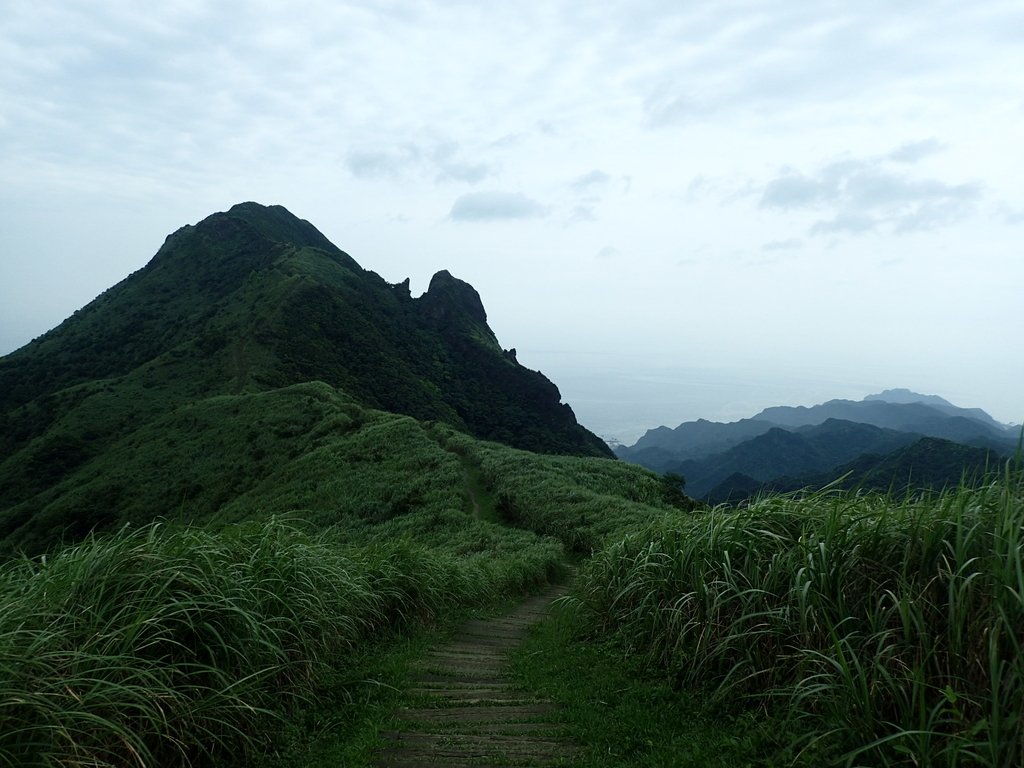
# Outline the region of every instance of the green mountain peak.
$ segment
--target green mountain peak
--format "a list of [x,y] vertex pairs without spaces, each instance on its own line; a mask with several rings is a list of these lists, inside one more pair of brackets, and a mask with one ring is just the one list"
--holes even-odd
[[[606,444],[579,425],[553,383],[503,351],[489,326],[481,298],[471,285],[441,270],[422,297],[411,298],[407,282],[393,286],[330,243],[314,226],[280,207],[243,203],[172,233],[147,265],[108,290],[47,334],[0,360],[0,536],[23,523],[39,494],[50,493],[97,457],[160,420],[175,419],[194,403],[220,397],[244,397],[320,381],[344,400],[368,408],[443,423],[470,435],[541,453],[611,456]],[[4,509],[20,510],[5,522]]]

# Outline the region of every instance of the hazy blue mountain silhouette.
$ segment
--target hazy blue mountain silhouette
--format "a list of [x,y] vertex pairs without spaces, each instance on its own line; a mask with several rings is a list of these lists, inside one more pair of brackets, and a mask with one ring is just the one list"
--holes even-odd
[[921,490],[935,491],[956,486],[962,481],[970,482],[984,477],[987,472],[997,471],[1006,455],[992,449],[970,446],[937,438],[924,437],[887,454],[865,454],[850,462],[835,467],[827,472],[798,477],[778,477],[765,481],[736,472],[705,493],[704,498],[711,503],[737,503],[758,494],[820,489],[827,486],[851,490],[856,489],[900,494]]
[[747,440],[765,433],[775,425],[764,420],[744,419],[736,422],[722,423],[700,419],[696,421],[684,422],[674,429],[663,426],[649,430],[632,446],[621,446],[615,450],[618,457],[649,466],[641,459],[645,456],[660,462],[667,457],[669,462],[690,459],[695,459],[722,452]]
[[[765,409],[749,419],[724,424],[705,420],[686,422],[673,429],[664,426],[648,430],[634,445],[615,448],[617,456],[661,472],[677,472],[686,478],[688,492],[697,497],[722,498],[761,488],[770,480],[780,487],[810,479],[823,482],[836,478],[841,467],[865,455],[885,457],[927,437],[1002,455],[1011,453],[1019,435],[1017,427],[1001,424],[980,408],[960,408],[941,397],[916,393],[906,389],[890,389],[857,401],[837,399],[813,406],[778,406]],[[940,450],[922,451],[912,456],[919,464],[933,457],[942,478],[948,477],[958,457],[973,462],[980,455],[944,447]],[[922,466],[920,477],[930,477]]]
[[962,442],[969,439],[986,437],[1004,439],[1008,437],[1008,431],[990,418],[980,419],[972,416],[970,410],[947,406],[928,405],[921,402],[895,403],[873,399],[864,401],[834,400],[810,407],[798,406],[779,406],[767,408],[755,415],[752,419],[788,427],[797,427],[819,424],[829,419],[840,419]]
[[776,427],[721,453],[699,459],[680,462],[670,468],[686,477],[688,494],[700,499],[733,474],[741,474],[761,482],[784,476],[796,477],[821,473],[868,453],[887,453],[917,440],[919,435],[836,419],[829,419],[825,423],[792,430]]
[[864,401],[881,401],[898,404],[921,403],[927,405],[954,416],[961,416],[977,420],[995,427],[1001,432],[1009,432],[1013,434],[1020,430],[1016,426],[1002,424],[981,408],[962,408],[954,405],[943,398],[935,395],[925,395],[902,388],[886,390],[877,394],[865,396]]

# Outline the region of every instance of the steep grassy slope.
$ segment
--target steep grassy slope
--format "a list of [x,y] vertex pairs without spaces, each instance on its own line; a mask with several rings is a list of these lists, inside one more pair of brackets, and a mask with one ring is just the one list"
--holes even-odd
[[[5,509],[0,517],[4,548],[37,552],[79,539],[90,531],[115,528],[127,522],[138,525],[155,519],[217,525],[290,513],[319,527],[342,523],[351,530],[403,517],[438,513],[446,509],[473,510],[466,469],[473,469],[506,508],[532,508],[535,514],[552,509],[562,496],[524,500],[538,488],[526,476],[556,472],[562,490],[584,489],[596,515],[614,520],[614,508],[591,501],[592,487],[628,500],[664,505],[667,491],[662,481],[647,470],[603,458],[547,457],[474,440],[439,422],[419,422],[409,417],[365,408],[338,390],[320,381],[270,391],[217,396],[184,404],[114,438],[95,456],[85,444],[46,485],[25,483],[21,487],[26,499]],[[74,420],[83,413],[76,409],[50,430],[48,452],[19,452],[2,465],[7,477],[32,478],[73,447],[64,440],[86,428]]]

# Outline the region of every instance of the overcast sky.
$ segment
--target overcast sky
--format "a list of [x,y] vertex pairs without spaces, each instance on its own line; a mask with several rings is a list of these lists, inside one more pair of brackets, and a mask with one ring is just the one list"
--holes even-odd
[[807,404],[903,386],[988,410],[1003,422],[1024,420],[1024,251],[1024,3],[1013,2],[802,2],[786,0],[692,2],[294,2],[37,0],[5,3],[0,19],[0,355],[22,346],[149,260],[171,231],[244,200],[283,205],[391,283],[410,277],[415,295],[443,268],[478,288],[499,341],[554,380],[582,422],[604,436],[632,441],[646,428],[701,417],[731,421],[773,404]]

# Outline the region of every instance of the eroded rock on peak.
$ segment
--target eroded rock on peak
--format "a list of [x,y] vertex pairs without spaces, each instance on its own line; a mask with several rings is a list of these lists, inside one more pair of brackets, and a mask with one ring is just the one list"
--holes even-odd
[[446,270],[441,270],[432,277],[427,292],[421,297],[426,311],[436,319],[444,319],[456,313],[462,314],[479,323],[487,323],[487,317],[482,301],[478,293],[470,284],[455,277]]

